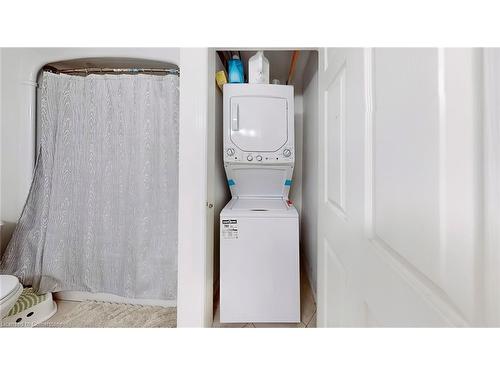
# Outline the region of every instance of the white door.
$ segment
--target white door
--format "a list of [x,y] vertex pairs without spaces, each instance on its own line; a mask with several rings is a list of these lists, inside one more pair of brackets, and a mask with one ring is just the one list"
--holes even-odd
[[354,49],[325,49],[320,51],[319,81],[320,99],[319,169],[318,274],[318,326],[458,326],[482,324],[481,280],[482,274],[480,233],[481,197],[480,189],[481,81],[481,51],[470,49]]

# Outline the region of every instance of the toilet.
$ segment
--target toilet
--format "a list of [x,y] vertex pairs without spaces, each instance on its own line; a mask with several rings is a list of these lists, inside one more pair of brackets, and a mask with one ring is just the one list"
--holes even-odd
[[23,286],[15,276],[9,275],[0,275],[0,318],[2,319],[7,316],[12,307],[13,307],[23,291]]
[[45,321],[54,315],[57,310],[57,304],[53,301],[51,293],[39,294],[34,291],[31,287],[24,288],[16,276],[8,275],[0,275],[0,307],[1,319],[0,326],[9,327],[32,327]]

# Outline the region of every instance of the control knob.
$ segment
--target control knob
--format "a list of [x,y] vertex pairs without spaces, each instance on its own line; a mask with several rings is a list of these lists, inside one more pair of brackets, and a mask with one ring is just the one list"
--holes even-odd
[[252,155],[248,155],[247,158],[248,161],[252,161],[253,160],[253,156]]
[[234,154],[234,149],[230,148],[226,150],[228,151],[226,152],[228,156],[233,156]]
[[256,156],[256,160],[260,162],[261,160],[262,162],[262,157],[263,156],[260,155]]
[[286,149],[283,151],[283,155],[286,157],[290,157],[291,155],[291,151],[290,149]]

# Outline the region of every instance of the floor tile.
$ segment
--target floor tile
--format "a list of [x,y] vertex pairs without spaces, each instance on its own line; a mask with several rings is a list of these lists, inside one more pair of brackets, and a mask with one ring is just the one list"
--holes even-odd
[[[220,320],[220,310],[219,306],[217,306],[213,321],[212,328],[244,328],[248,324],[246,323],[221,323]],[[248,327],[251,328],[253,327]]]
[[297,323],[254,323],[255,328],[305,328],[306,326],[301,322]]
[[317,316],[316,312],[315,312],[309,323],[308,323],[306,327],[309,328],[316,328],[316,314]]
[[313,294],[307,276],[305,272],[301,272],[300,288],[301,298],[301,320],[304,325],[307,325],[313,316],[316,311],[316,306]]

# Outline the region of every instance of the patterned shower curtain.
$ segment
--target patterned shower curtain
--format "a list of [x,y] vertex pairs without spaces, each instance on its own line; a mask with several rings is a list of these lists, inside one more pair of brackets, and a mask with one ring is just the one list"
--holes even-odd
[[0,272],[18,276],[24,285],[31,285],[39,292],[47,292],[68,290],[110,293],[129,298],[175,300],[177,287],[178,143],[178,77],[174,75],[161,76],[143,75],[90,75],[86,77],[53,74],[45,72],[42,79],[39,121],[40,142],[34,177],[28,197],[17,227],[0,263]]

